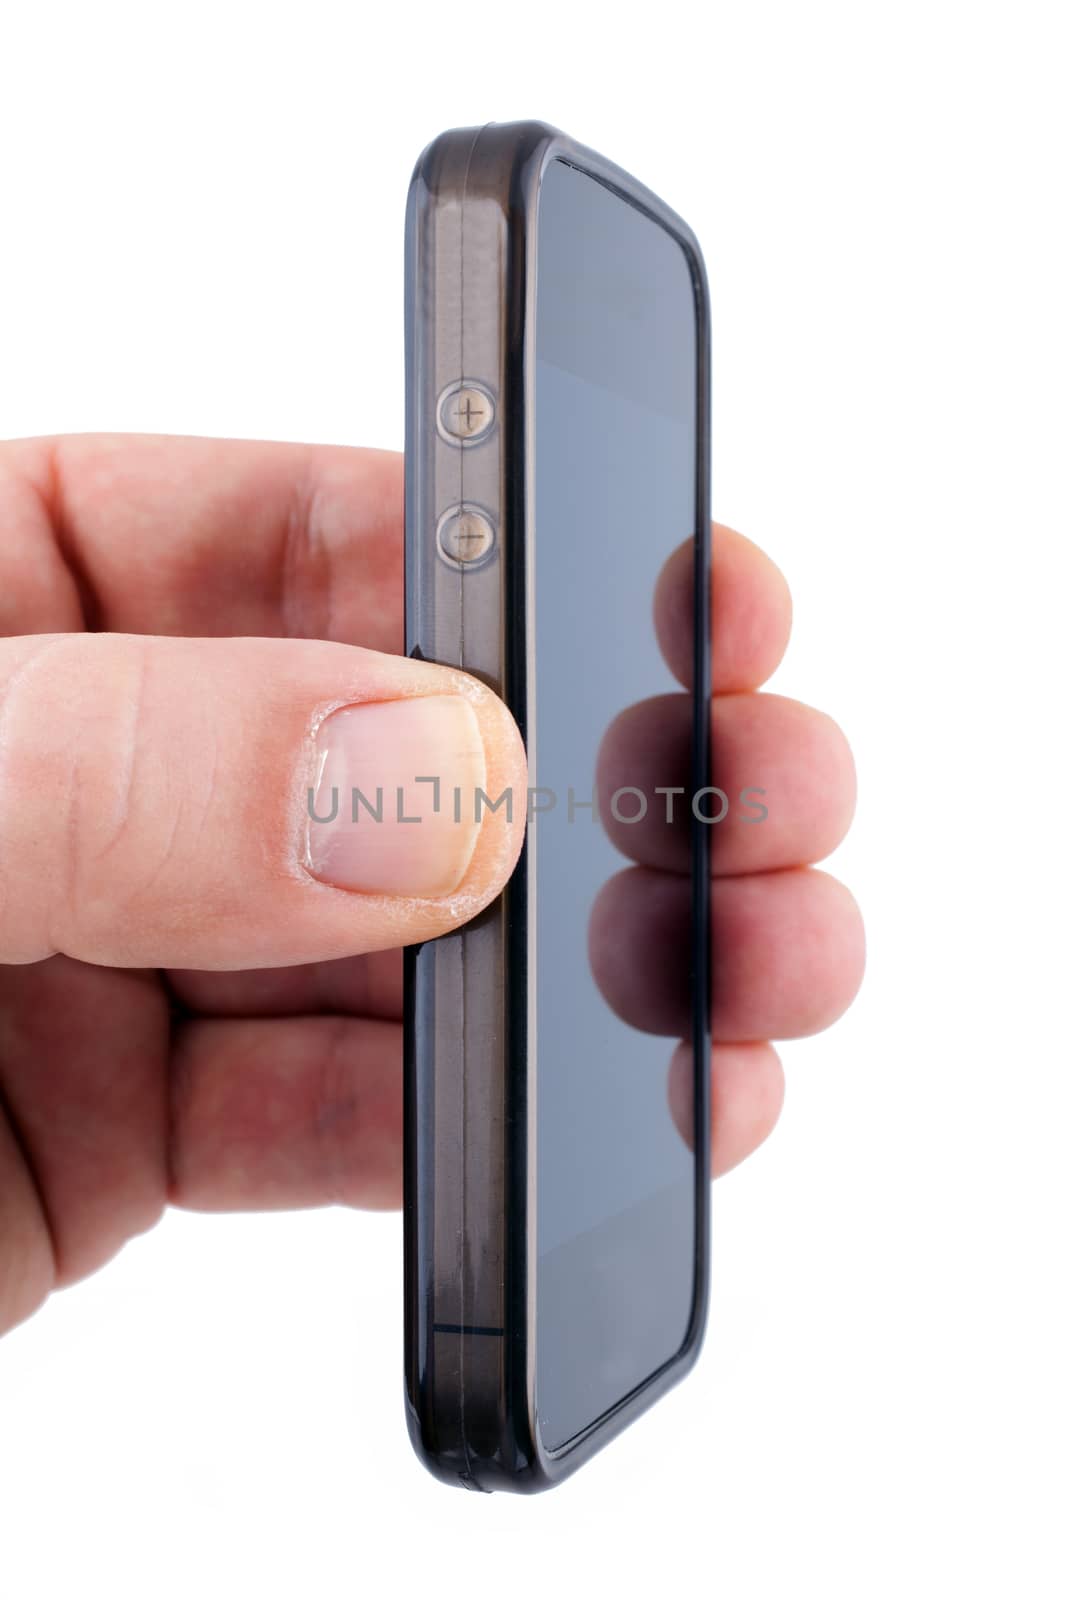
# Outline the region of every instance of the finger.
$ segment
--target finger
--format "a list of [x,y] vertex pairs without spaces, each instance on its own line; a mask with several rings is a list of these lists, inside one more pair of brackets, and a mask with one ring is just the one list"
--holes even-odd
[[[858,990],[864,966],[864,935],[858,907],[847,889],[829,875],[808,867],[779,872],[713,880],[711,900],[711,1026],[714,1039],[729,1042],[802,1037],[823,1030],[845,1011]],[[590,922],[589,951],[594,976],[609,1005],[630,1025],[656,1034],[681,1035],[688,1030],[689,1006],[687,972],[690,889],[685,877],[633,866],[608,881],[595,902]]]
[[[0,1157],[0,1329],[28,1313],[50,1287],[67,1285],[101,1266],[132,1236],[152,1226],[161,1214],[166,1188],[165,1065],[169,1043],[169,1017],[165,996],[153,973],[112,971],[60,958],[24,966],[0,966],[0,1101],[24,1165],[24,1175],[12,1174],[10,1158]],[[2,1287],[13,1259],[28,1260],[16,1243],[19,1230],[28,1246],[32,1234],[34,1259],[21,1308],[19,1291]],[[12,1208],[17,1219],[15,1244],[8,1235]],[[36,1207],[27,1198],[32,1188]]]
[[[721,524],[713,524],[711,554],[711,598],[712,678],[715,694],[756,688],[772,674],[785,652],[791,625],[791,601],[785,579],[775,564],[754,543]],[[654,614],[659,643],[668,666],[682,684],[691,688],[693,643],[693,544],[689,540],[673,553],[663,568],[655,591]]]
[[316,1013],[354,1015],[400,1021],[402,1014],[402,959],[400,950],[386,950],[348,958],[283,968],[267,968],[244,971],[208,971],[175,968],[167,973],[167,981],[177,1001],[200,1015],[242,1017],[294,1016]]
[[0,443],[0,635],[96,629],[144,634],[285,636],[332,639],[387,651],[402,650],[403,458],[391,452],[262,442],[119,435],[84,435]]
[[55,1270],[47,1220],[29,1166],[0,1100],[0,1214],[4,1222],[0,1236],[0,1336],[32,1314],[49,1294],[55,1282]]
[[[350,1018],[296,1018],[270,1021],[260,1019],[193,1022],[180,1031],[172,1069],[171,1200],[179,1206],[206,1211],[310,1207],[336,1203],[375,1208],[399,1206],[402,1192],[402,1046],[400,1025]],[[780,1111],[784,1087],[779,1059],[768,1044],[717,1047],[712,1085],[713,1171],[716,1176],[740,1162],[769,1134]],[[683,1137],[693,1139],[688,1078],[692,1063],[683,1045],[675,1052],[667,1082],[671,1108]]]
[[[846,835],[855,807],[855,770],[848,744],[837,725],[825,714],[794,700],[764,693],[715,696],[711,709],[712,783],[720,792],[701,801],[700,816],[715,819],[710,834],[712,869],[716,875],[754,873],[813,863],[830,854]],[[625,709],[608,728],[598,757],[597,788],[603,825],[618,849],[638,863],[678,873],[688,870],[690,809],[679,790],[689,791],[692,703],[688,695],[661,695]],[[666,791],[676,791],[669,812]]]
[[[720,1176],[751,1154],[771,1133],[781,1113],[785,1089],[784,1075],[779,1057],[770,1044],[759,1042],[742,1044],[715,1044],[711,1077],[711,1134],[712,1176]],[[690,1147],[694,1142],[692,1092],[692,1051],[690,1045],[680,1044],[672,1057],[668,1080],[668,1100],[678,1129]]]
[[402,1178],[402,1037],[400,1024],[369,1019],[308,1017],[304,1018],[195,1021],[182,1026],[176,1041],[171,1078],[171,1200],[179,1206],[202,1210],[293,1208],[339,1203],[376,1208],[400,1205]]
[[[500,891],[517,857],[524,826],[526,775],[521,741],[508,711],[484,685],[454,670],[336,644],[307,641],[150,639],[81,634],[0,641],[0,899],[4,908],[0,961],[27,962],[60,952],[88,961],[122,966],[259,967],[325,960],[433,937],[474,915]],[[495,800],[510,790],[512,813],[475,804],[478,790]],[[459,821],[449,799],[459,790]]]

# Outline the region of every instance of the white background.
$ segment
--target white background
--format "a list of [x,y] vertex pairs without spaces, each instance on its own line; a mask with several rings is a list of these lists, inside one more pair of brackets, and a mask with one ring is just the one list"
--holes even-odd
[[0,1346],[0,1591],[6,1597],[565,1593],[699,1589],[730,1596],[1063,1595],[1065,1489],[1063,752],[1065,323],[1063,13],[1031,5],[459,5],[35,3],[0,11],[0,435],[107,428],[402,444],[402,212],[409,168],[428,139],[447,125],[539,115],[605,152],[662,193],[694,225],[708,256],[715,324],[714,512],[764,543],[792,580],[795,642],[774,686],[830,709],[854,739],[862,792],[854,834],[835,860],[869,919],[869,973],[860,1000],[832,1034],[786,1048],[787,1108],[772,1142],[716,1189],[711,1335],[698,1373],[577,1477],[540,1500],[462,1495],[434,1484],[409,1452],[401,1406],[400,1219],[333,1212],[225,1219],[173,1215],[96,1280],[60,1296]]

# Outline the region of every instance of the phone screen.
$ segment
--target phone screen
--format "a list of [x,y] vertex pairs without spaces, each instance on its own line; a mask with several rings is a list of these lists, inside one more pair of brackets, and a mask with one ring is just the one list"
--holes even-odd
[[[689,795],[669,798],[652,791],[678,785],[677,752],[665,754],[662,777],[632,756],[645,781],[637,793],[594,794],[600,751],[619,714],[653,696],[682,693],[662,659],[653,621],[653,595],[662,565],[696,529],[697,322],[694,286],[684,249],[667,230],[588,174],[555,159],[544,174],[538,222],[533,523],[535,626],[531,844],[536,972],[537,1410],[543,1443],[557,1449],[603,1415],[677,1354],[686,1336],[694,1301],[695,1162],[668,1100],[668,1068],[688,1013],[653,993],[668,970],[675,999],[688,982],[690,908],[685,871],[671,876],[647,864],[649,818],[668,818],[687,838]],[[613,802],[619,817],[642,816],[641,827],[602,822]],[[620,968],[630,963],[633,981],[620,1000]]]

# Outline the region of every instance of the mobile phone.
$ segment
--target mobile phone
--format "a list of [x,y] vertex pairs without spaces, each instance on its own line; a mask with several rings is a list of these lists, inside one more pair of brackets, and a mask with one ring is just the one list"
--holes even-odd
[[[709,1266],[708,832],[695,799],[709,784],[710,333],[706,276],[698,242],[678,216],[620,169],[541,122],[447,131],[419,158],[409,191],[406,232],[406,640],[408,653],[465,669],[500,693],[518,722],[530,760],[531,808],[523,854],[503,895],[463,929],[405,952],[405,1372],[409,1429],[418,1454],[438,1477],[475,1489],[539,1490],[568,1475],[692,1367],[704,1333]],[[669,880],[617,877],[634,870],[596,815],[606,802],[593,788],[605,732],[625,707],[679,687],[665,668],[653,623],[653,591],[665,560],[691,541],[692,637],[682,783],[672,786],[687,859]],[[629,907],[634,1001],[606,995],[598,949],[614,940]],[[633,909],[647,883],[654,894],[636,947]],[[629,793],[616,807],[624,817],[667,797]],[[674,985],[671,1005],[656,1002],[656,983]]]

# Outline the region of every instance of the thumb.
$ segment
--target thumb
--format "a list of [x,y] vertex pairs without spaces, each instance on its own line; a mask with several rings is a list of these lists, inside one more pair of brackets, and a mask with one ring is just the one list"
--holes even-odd
[[497,896],[515,864],[525,828],[526,767],[520,736],[506,708],[484,684],[452,669],[336,643],[271,639],[182,639],[103,634],[71,634],[0,639],[0,963],[32,962],[59,952],[95,964],[237,968],[310,962],[416,942],[459,926]]

